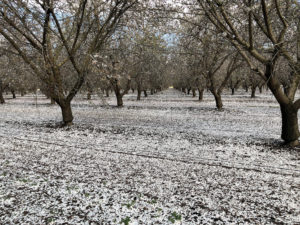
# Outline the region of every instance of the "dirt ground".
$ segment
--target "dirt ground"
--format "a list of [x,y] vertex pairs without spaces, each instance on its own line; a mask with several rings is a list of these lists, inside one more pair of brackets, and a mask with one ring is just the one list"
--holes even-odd
[[73,101],[74,123],[72,127],[60,128],[57,123],[61,120],[60,109],[42,96],[27,96],[7,100],[7,104],[0,106],[0,224],[179,224],[300,224],[300,150],[281,147],[280,135],[281,123],[279,106],[269,93],[258,94],[258,98],[250,99],[249,94],[241,91],[234,96],[224,93],[224,111],[216,111],[212,95],[205,93],[203,102],[175,90],[170,89],[136,102],[133,92],[124,97],[124,108],[115,108],[116,101],[113,96],[109,98],[95,96],[89,101],[80,96]]

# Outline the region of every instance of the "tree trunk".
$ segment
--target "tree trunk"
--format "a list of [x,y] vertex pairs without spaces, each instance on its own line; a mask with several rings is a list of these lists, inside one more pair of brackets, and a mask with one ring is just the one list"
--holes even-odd
[[0,89],[0,104],[4,104],[5,102],[3,95],[3,92],[1,86]]
[[182,88],[182,92],[186,94],[186,88]]
[[220,110],[223,108],[223,103],[222,102],[221,95],[217,93],[215,92],[217,91],[212,91],[212,93],[215,99],[217,109]]
[[118,107],[122,107],[123,105],[123,101],[122,97],[123,97],[120,93],[116,93],[117,101],[117,105]]
[[50,104],[53,105],[55,104],[55,100],[52,98],[50,98],[51,100]]
[[147,90],[142,91],[144,92],[144,97],[148,97]]
[[16,97],[15,90],[13,89],[12,88],[11,92],[13,96],[13,99],[17,98]]
[[139,88],[137,91],[137,99],[138,101],[141,100],[141,94],[142,92]]
[[248,86],[245,86],[245,90],[248,94]]
[[289,145],[294,146],[298,145],[299,143],[298,139],[300,135],[299,131],[298,122],[298,110],[295,109],[292,104],[288,105],[282,105],[281,103],[280,107],[282,116],[282,130],[281,137],[285,142],[285,143]]
[[192,92],[193,97],[196,97],[196,88],[195,90],[193,87]]
[[150,92],[151,95],[154,95],[154,89],[151,89]]
[[203,97],[204,89],[202,89],[198,88],[199,96],[199,101],[203,101]]
[[191,90],[191,88],[188,88],[187,94],[189,95]]
[[232,94],[233,96],[235,93],[235,88],[231,88]]
[[261,86],[259,86],[259,92],[262,93],[262,91],[263,87]]
[[133,94],[135,90],[134,88],[131,89],[132,91]]
[[0,104],[4,104],[5,102],[3,95],[3,86],[1,78],[0,81]]
[[255,95],[256,89],[256,85],[255,87],[251,87],[251,98],[255,98],[256,96]]
[[214,95],[216,102],[216,106],[218,110],[221,110],[223,107],[222,98],[221,100],[221,95],[216,95],[215,97]]
[[92,92],[88,91],[87,96],[87,100],[91,100],[91,93]]
[[60,106],[62,111],[63,123],[64,126],[68,126],[72,125],[73,120],[73,116],[72,112],[71,103],[66,101],[62,103],[58,103]]
[[107,88],[105,89],[106,97],[109,97],[109,88]]

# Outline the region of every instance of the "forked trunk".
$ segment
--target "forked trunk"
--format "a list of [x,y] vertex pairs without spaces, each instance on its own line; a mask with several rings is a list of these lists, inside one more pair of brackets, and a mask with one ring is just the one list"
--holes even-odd
[[280,105],[281,114],[282,118],[282,126],[281,137],[287,145],[292,146],[296,146],[300,144],[298,139],[300,134],[298,124],[298,111],[299,107],[297,101],[293,104],[292,100],[294,97],[296,91],[296,87],[297,87],[299,83],[299,79],[295,81],[295,88],[291,89],[290,96],[286,96],[281,88],[279,80],[273,77],[272,76],[274,69],[274,63],[269,63],[271,64],[266,65],[266,70],[265,74],[268,79],[268,83],[267,84],[274,95],[276,99]]
[[294,108],[292,104],[288,104],[290,105],[280,105],[281,112],[282,116],[282,130],[281,137],[285,142],[287,144],[293,146],[298,145],[299,143],[298,139],[300,135],[299,131],[298,122],[298,110]]
[[72,125],[73,120],[73,116],[72,112],[71,103],[66,101],[63,101],[65,102],[59,104],[61,108],[62,111],[63,123],[64,126],[68,126]]

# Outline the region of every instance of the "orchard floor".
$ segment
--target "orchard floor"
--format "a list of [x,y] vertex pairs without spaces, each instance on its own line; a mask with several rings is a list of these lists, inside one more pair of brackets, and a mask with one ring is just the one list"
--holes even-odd
[[90,102],[79,96],[73,103],[74,125],[66,128],[60,128],[56,125],[61,119],[60,109],[42,96],[26,96],[7,100],[7,104],[0,106],[0,224],[140,224],[184,224],[300,224],[300,150],[281,147],[280,137],[280,109],[270,93],[258,94],[257,98],[251,99],[248,93],[240,92],[233,96],[224,93],[224,111],[216,111],[213,97],[205,93],[203,102],[175,90],[170,89],[137,102],[133,93],[124,97],[124,108],[118,108],[114,106],[116,102],[114,97],[104,98],[94,97]]

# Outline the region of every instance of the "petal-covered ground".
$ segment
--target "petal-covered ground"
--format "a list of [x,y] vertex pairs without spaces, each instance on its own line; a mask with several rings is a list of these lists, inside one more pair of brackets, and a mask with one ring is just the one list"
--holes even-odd
[[88,101],[79,97],[73,101],[74,126],[60,129],[57,124],[61,119],[60,109],[41,96],[28,96],[8,100],[6,105],[0,105],[0,224],[171,224],[300,224],[300,150],[281,147],[280,138],[280,111],[278,105],[270,93],[261,94],[255,99],[251,99],[244,92],[234,96],[224,94],[224,111],[216,111],[212,96],[207,94],[203,102],[172,89],[170,89],[137,102],[133,93],[124,97],[125,106],[121,108],[114,107],[116,100],[112,97],[106,99],[93,96],[94,100]]

